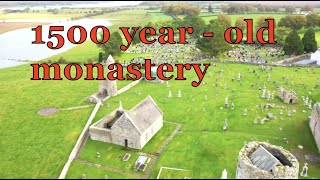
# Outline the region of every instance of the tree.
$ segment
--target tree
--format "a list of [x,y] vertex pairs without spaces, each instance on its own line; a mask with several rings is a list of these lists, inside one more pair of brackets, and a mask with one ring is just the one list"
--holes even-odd
[[204,32],[203,29],[204,25],[205,27],[205,23],[203,19],[197,15],[193,14],[189,14],[179,23],[181,23],[180,26],[183,27],[193,27],[194,31],[191,35],[193,37],[198,37]]
[[254,12],[255,8],[252,6],[246,6],[246,11],[247,13],[251,13]]
[[99,56],[98,61],[100,64],[103,60],[103,53],[101,52],[99,52]]
[[211,3],[208,8],[208,12],[211,13],[213,13],[213,8],[212,10]]
[[222,26],[226,28],[231,26],[231,17],[227,15],[223,14],[219,15],[218,14],[217,20]]
[[304,6],[299,10],[302,11],[309,11],[313,12],[314,8],[312,6],[306,5]]
[[303,44],[300,37],[297,32],[296,30],[292,30],[290,34],[286,37],[285,42],[283,49],[284,50],[286,55],[300,55],[304,53],[304,49]]
[[236,20],[235,26],[239,28],[243,31],[245,30],[246,26],[246,22],[244,21],[244,17],[238,17]]
[[315,38],[315,33],[313,29],[312,28],[308,29],[305,33],[303,39],[302,37],[302,42],[304,47],[304,51],[308,52],[307,53],[311,52],[315,52],[317,49],[317,42]]
[[231,48],[230,44],[227,43],[224,38],[224,34],[225,28],[217,21],[219,20],[211,20],[209,24],[204,27],[204,30],[207,32],[211,32],[209,31],[215,32],[215,36],[212,38],[201,38],[199,37],[197,38],[196,47],[200,49],[202,52],[210,54],[212,56],[216,56],[231,49]]
[[182,10],[180,6],[174,6],[172,10],[172,14],[177,15],[181,15],[183,11]]
[[286,7],[285,10],[286,13],[291,13],[295,12],[295,8],[292,6],[290,5]]
[[306,15],[306,27],[314,27],[320,24],[319,21],[320,23],[320,16],[317,14],[314,13]]
[[278,26],[282,26],[290,28],[295,30],[299,30],[300,29],[306,25],[306,18],[305,16],[297,15],[289,15],[287,16],[286,16],[280,19],[279,24],[278,22]]
[[259,6],[258,9],[259,12],[265,12],[266,10],[267,9],[263,6]]
[[223,6],[221,10],[223,13],[228,13],[228,11],[229,7],[227,6]]
[[276,34],[275,32],[275,37],[278,44],[283,44],[286,38],[290,33],[291,29],[286,27],[277,27],[275,30]]
[[[139,28],[136,32],[134,37],[133,38],[132,43],[131,41],[132,45],[139,43],[140,41],[139,35],[142,28],[140,27],[142,26],[137,27]],[[133,28],[132,31],[129,33],[132,34],[133,32]]]
[[262,27],[267,27],[268,25],[268,21],[267,23],[266,19],[274,19],[274,17],[270,16],[260,16],[257,20],[255,25],[256,29],[258,29]]
[[109,41],[103,44],[98,44],[98,46],[104,54],[104,58],[107,58],[110,53],[113,56],[117,56],[121,54],[122,52],[120,48],[120,46],[122,43],[122,39],[118,31],[115,32],[111,33]]

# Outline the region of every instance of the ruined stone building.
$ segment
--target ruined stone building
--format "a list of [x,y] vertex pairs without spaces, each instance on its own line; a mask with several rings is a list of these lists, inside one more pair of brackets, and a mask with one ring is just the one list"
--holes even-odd
[[[116,96],[117,94],[117,81],[112,81],[107,79],[109,78],[106,78],[106,80],[101,80],[99,83],[99,88],[98,97],[100,98],[104,98],[108,96]],[[108,65],[112,64],[116,63],[115,62],[112,56],[110,54],[107,59],[103,61],[103,65],[105,65],[107,70]]]
[[310,121],[309,120],[309,125],[312,133],[314,137],[315,141],[319,151],[320,151],[320,103],[316,103],[313,109]]
[[299,165],[298,161],[295,156],[288,151],[280,147],[264,142],[258,142],[254,141],[247,144],[240,150],[238,160],[238,164],[236,172],[236,178],[239,179],[298,179]]
[[282,87],[281,86],[279,92],[278,96],[282,99],[284,103],[291,104],[299,103],[298,102],[298,98],[296,96],[294,91],[287,91]]
[[148,97],[130,110],[124,110],[121,106],[100,120],[89,127],[90,138],[94,140],[111,143],[127,147],[138,149],[142,149],[151,138],[162,128],[163,124],[163,113],[152,98],[153,97],[149,96]]
[[[96,103],[97,101],[97,99],[99,99],[103,101],[106,97],[110,96],[111,97],[115,96],[118,94],[117,87],[117,81],[112,81],[107,78],[105,79],[107,80],[100,80],[99,83],[99,91],[96,93],[87,98],[86,101]],[[112,56],[110,54],[107,59],[102,62],[102,63],[105,67],[106,70],[108,70],[108,65],[112,64],[116,63],[115,62]]]

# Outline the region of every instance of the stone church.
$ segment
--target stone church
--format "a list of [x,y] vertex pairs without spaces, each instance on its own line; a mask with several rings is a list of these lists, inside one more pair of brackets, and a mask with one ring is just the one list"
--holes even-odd
[[163,113],[152,98],[153,97],[149,96],[147,98],[138,104],[130,110],[124,110],[120,103],[120,107],[115,110],[100,120],[89,127],[90,138],[94,140],[111,143],[127,147],[138,149],[142,149],[151,138],[162,128],[163,124]]
[[309,124],[310,128],[315,140],[317,146],[320,153],[320,103],[316,103],[314,107],[312,112],[311,119],[310,118]]

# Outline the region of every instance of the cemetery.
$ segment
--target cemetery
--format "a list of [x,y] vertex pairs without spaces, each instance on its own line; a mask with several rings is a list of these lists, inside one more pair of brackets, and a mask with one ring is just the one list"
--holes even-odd
[[[238,159],[236,155],[243,145],[242,141],[267,141],[289,150],[283,152],[287,156],[293,152],[290,156],[294,168],[287,173],[281,170],[281,164],[277,165],[277,174],[265,174],[260,172],[250,175],[250,173],[242,173],[244,177],[284,177],[289,178],[304,177],[305,173],[301,177],[300,172],[305,167],[298,165],[307,161],[304,156],[314,155],[318,151],[314,145],[315,141],[312,134],[307,125],[307,117],[313,112],[309,107],[310,103],[315,102],[320,93],[317,86],[318,80],[316,74],[320,73],[319,68],[314,68],[311,72],[306,68],[286,67],[276,67],[264,65],[240,65],[225,63],[216,63],[207,71],[208,75],[203,80],[207,84],[202,84],[198,87],[202,94],[195,93],[197,88],[188,87],[184,81],[166,81],[166,83],[151,83],[145,80],[123,93],[105,101],[111,104],[100,107],[110,112],[113,107],[119,107],[119,100],[123,102],[126,98],[125,104],[130,103],[132,108],[144,96],[152,96],[164,113],[164,119],[173,119],[181,117],[187,117],[178,121],[180,123],[188,123],[182,127],[182,132],[175,135],[172,142],[166,145],[173,148],[162,152],[160,157],[168,156],[157,160],[159,161],[150,175],[155,178],[161,167],[169,162],[170,167],[188,169],[187,177],[194,178],[196,171],[190,165],[199,163],[196,159],[192,160],[192,164],[184,162],[184,159],[168,158],[172,156],[187,153],[187,151],[179,153],[178,149],[199,146],[203,149],[209,144],[199,144],[201,140],[213,143],[211,148],[219,143],[207,138],[221,138],[226,140],[238,137],[233,132],[242,131],[242,136],[239,140],[235,140],[238,151],[229,149],[230,144],[219,144],[227,147],[227,151],[233,153],[232,164]],[[157,157],[157,149],[148,144],[140,150],[136,150],[132,153],[116,145],[98,143],[89,139],[80,156],[80,160],[87,160],[104,165],[122,169],[123,173],[129,173],[143,178],[152,167],[144,156],[153,158]],[[235,165],[228,165],[223,169],[215,171],[216,177],[221,176],[221,172],[229,177],[237,177],[242,170],[237,170]],[[104,148],[98,148],[100,153],[108,149],[107,152],[120,153],[117,159],[112,159],[116,156],[109,156],[108,161],[93,157],[91,151],[99,146]],[[304,81],[305,87],[298,84],[300,77],[299,70],[314,77]],[[184,110],[202,114],[200,121],[187,118],[189,113],[184,112]],[[288,131],[288,128],[298,128],[310,133],[302,137],[292,131]],[[316,172],[316,160],[308,163],[308,174]],[[161,129],[149,142],[154,144],[166,129]],[[95,117],[97,124],[105,114],[100,109]],[[282,96],[286,89],[294,89],[292,96]],[[273,161],[282,164],[287,160],[280,160],[277,154]],[[304,101],[294,101],[295,103],[290,103],[291,97],[300,98]],[[301,152],[305,152],[311,148],[314,153],[302,155]],[[162,173],[161,177],[177,177],[172,175]],[[187,78],[196,78],[190,73],[186,73]],[[238,81],[231,80],[236,73],[238,77]],[[253,87],[250,79],[257,79]],[[214,122],[206,121],[209,117],[214,119]],[[289,78],[298,81],[289,83]],[[276,137],[271,139],[270,135],[275,133]],[[188,144],[180,144],[186,139]],[[202,133],[193,137],[197,131]],[[287,79],[282,75],[285,70]],[[275,92],[282,92],[276,97]],[[213,163],[203,159],[207,156],[200,158],[209,163]],[[70,172],[75,171],[71,165]],[[152,91],[143,92],[146,88]],[[248,95],[255,100],[247,99]],[[267,148],[267,151],[277,152]],[[164,128],[168,124],[164,121]],[[257,77],[258,72],[262,77]],[[202,157],[197,152],[197,157]],[[220,121],[218,117],[224,117]],[[200,137],[200,141],[194,139]],[[227,71],[237,69],[238,71]],[[122,102],[120,107],[124,108]],[[196,108],[192,105],[196,103]],[[310,139],[305,142],[305,138]],[[194,144],[189,147],[189,143]],[[131,164],[122,164],[126,162]],[[209,177],[205,175],[200,177]]]

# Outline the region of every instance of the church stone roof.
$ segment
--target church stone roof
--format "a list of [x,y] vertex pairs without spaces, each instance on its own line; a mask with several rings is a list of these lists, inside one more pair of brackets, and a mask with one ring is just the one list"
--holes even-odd
[[128,114],[131,118],[133,122],[139,130],[141,132],[143,132],[150,126],[160,117],[161,117],[163,113],[152,98],[151,96],[148,96],[145,100],[141,102],[130,110],[126,112],[128,113]]
[[152,124],[160,118],[162,118],[163,113],[152,98],[153,97],[149,96],[148,97],[131,109],[129,110],[117,109],[100,120],[91,126],[107,129],[112,130],[112,127],[118,123],[116,122],[122,121],[122,119],[126,119],[130,121],[136,128],[141,134],[147,130]]

